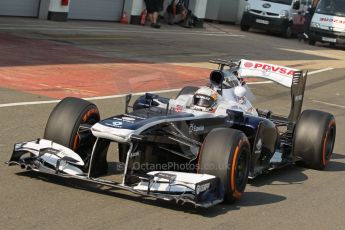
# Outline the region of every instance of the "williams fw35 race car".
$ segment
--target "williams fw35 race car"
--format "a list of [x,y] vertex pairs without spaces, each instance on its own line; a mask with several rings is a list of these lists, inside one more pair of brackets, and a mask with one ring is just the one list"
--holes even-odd
[[[208,85],[203,87],[189,86],[182,89],[174,100],[148,93],[131,102],[131,95],[126,96],[125,113],[100,120],[99,110],[92,102],[77,98],[65,98],[57,104],[51,113],[45,128],[44,138],[15,144],[13,152],[7,165],[18,165],[25,169],[68,178],[75,178],[105,186],[127,190],[137,194],[180,203],[190,202],[197,207],[209,207],[222,202],[232,203],[240,199],[244,192],[248,179],[281,167],[292,164],[302,165],[308,168],[320,170],[325,168],[332,155],[336,134],[335,118],[331,113],[315,110],[302,110],[307,74],[295,69],[253,61],[243,60],[235,62],[217,59],[210,62],[218,64],[218,68],[210,73]],[[276,114],[271,111],[254,108],[252,104],[255,98],[243,79],[252,77],[267,79],[291,89],[291,112],[286,116]],[[118,164],[123,166],[119,180],[115,180],[107,161],[108,148],[111,142],[116,142],[118,146]]]

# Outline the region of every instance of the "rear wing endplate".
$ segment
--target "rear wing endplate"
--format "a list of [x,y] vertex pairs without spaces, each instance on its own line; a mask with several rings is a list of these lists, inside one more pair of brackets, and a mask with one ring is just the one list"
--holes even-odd
[[290,113],[288,117],[288,120],[290,124],[296,124],[297,120],[298,120],[302,110],[304,95],[308,71],[304,74],[303,75],[303,71],[295,71],[292,79],[291,90],[291,106]]

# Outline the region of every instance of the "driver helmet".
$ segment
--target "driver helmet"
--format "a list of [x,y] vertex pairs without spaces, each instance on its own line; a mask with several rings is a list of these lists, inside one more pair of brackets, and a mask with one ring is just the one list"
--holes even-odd
[[214,111],[217,106],[218,93],[214,90],[208,87],[202,87],[196,91],[193,97],[193,108],[197,110],[206,111]]

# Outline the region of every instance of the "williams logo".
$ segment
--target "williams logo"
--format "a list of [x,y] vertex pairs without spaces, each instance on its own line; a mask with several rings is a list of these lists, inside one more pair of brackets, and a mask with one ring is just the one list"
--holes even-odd
[[262,142],[261,137],[257,142],[255,148],[255,152],[253,153],[257,154],[261,154],[262,146]]
[[262,5],[264,9],[265,8],[270,8],[272,6],[268,3],[266,3]]
[[211,184],[209,183],[205,183],[207,184],[197,185],[196,188],[196,195],[198,195],[202,192],[206,191],[207,190],[211,187]]
[[198,133],[203,132],[205,128],[204,127],[203,125],[199,126],[198,126],[193,123],[191,123],[189,127],[189,131],[190,135],[192,133]]

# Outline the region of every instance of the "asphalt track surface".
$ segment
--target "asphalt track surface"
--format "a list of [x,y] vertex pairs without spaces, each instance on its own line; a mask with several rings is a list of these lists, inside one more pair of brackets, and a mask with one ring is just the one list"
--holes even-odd
[[[90,93],[89,77],[82,79],[85,70],[94,71],[92,75],[96,80],[102,80],[102,72],[122,67],[121,75],[138,80],[140,71],[147,66],[146,81],[129,90],[138,93],[148,90],[153,91],[174,89],[190,83],[184,72],[199,84],[206,82],[207,76],[198,76],[196,81],[194,74],[203,74],[211,65],[207,64],[207,59],[217,57],[238,59],[243,58],[265,61],[303,69],[308,69],[314,73],[309,77],[305,97],[304,109],[311,108],[330,112],[335,115],[337,124],[337,137],[332,161],[324,172],[292,166],[263,175],[249,182],[242,200],[233,205],[220,205],[207,209],[196,209],[189,205],[180,206],[173,203],[144,198],[122,191],[97,186],[74,180],[70,180],[24,171],[17,167],[0,166],[0,229],[7,229],[284,229],[345,229],[345,151],[344,134],[345,108],[344,97],[345,91],[344,48],[332,49],[325,44],[312,47],[294,40],[288,40],[257,31],[244,33],[234,26],[207,24],[205,30],[187,30],[177,27],[164,26],[160,31],[145,27],[125,26],[111,23],[91,22],[78,22],[58,23],[27,19],[0,18],[1,59],[0,68],[0,120],[1,124],[0,163],[8,160],[14,143],[41,137],[50,112],[60,98],[71,95],[93,97],[103,117],[124,112],[124,99],[113,95],[127,93],[128,83],[117,84],[118,75],[112,76],[107,80],[116,82],[102,92],[102,82],[94,92]],[[270,109],[278,113],[286,114],[289,109],[289,91],[274,84],[256,84],[250,86],[257,97],[256,107]],[[162,80],[161,74],[172,79],[176,70],[180,71],[178,81],[166,80],[165,85],[155,85]],[[70,73],[80,80],[68,86]],[[108,158],[112,161],[116,158],[116,148],[112,148]],[[162,95],[172,97],[177,93],[173,90]],[[65,45],[73,51],[68,59]],[[26,38],[31,46],[22,46]],[[133,62],[140,66],[131,69]],[[40,55],[47,52],[45,56],[39,60]],[[14,36],[18,42],[13,42]],[[117,63],[113,60],[123,60]]]

